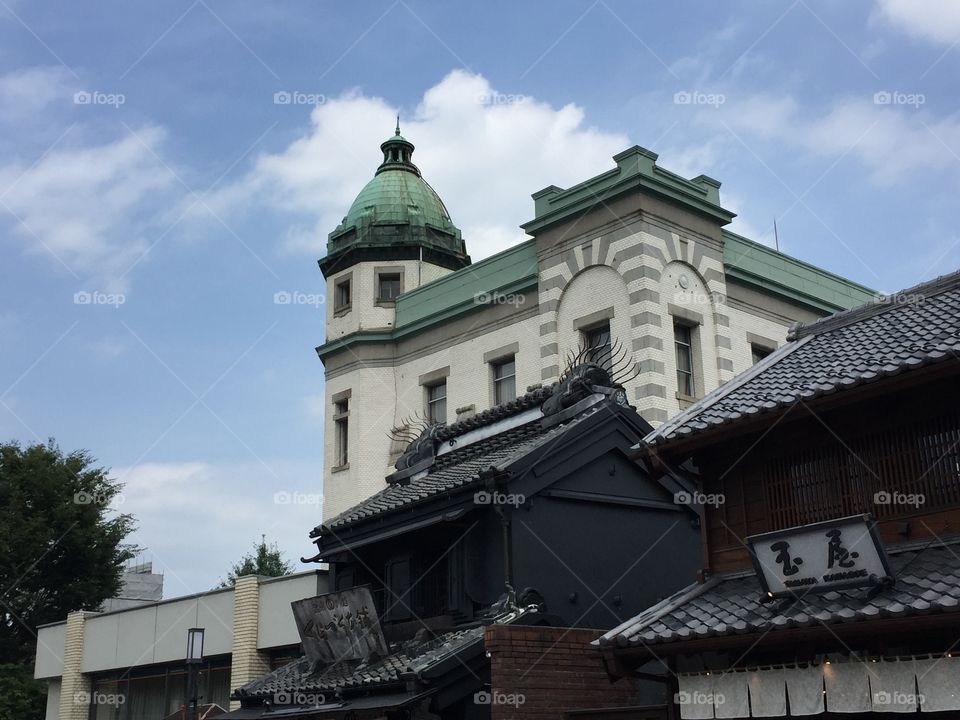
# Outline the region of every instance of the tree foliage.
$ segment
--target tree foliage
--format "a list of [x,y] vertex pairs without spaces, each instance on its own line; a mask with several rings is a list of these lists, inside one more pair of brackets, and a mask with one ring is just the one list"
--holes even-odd
[[104,600],[119,593],[124,563],[135,555],[137,548],[124,542],[135,526],[132,516],[115,512],[109,504],[119,496],[122,487],[109,478],[105,469],[94,467],[95,460],[83,450],[64,455],[52,440],[47,444],[37,444],[24,448],[16,443],[0,443],[0,663],[33,663],[36,626],[64,619],[71,610],[96,609]]
[[275,543],[268,544],[263,535],[261,541],[254,544],[253,550],[245,555],[240,561],[233,564],[225,580],[220,583],[219,587],[232,587],[236,582],[237,578],[247,575],[256,575],[268,577],[278,577],[289,574],[293,571],[294,566],[285,559]]

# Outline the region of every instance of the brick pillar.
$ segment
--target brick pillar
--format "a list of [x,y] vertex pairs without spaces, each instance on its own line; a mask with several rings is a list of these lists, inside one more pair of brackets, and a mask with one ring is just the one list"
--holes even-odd
[[[254,679],[268,673],[270,669],[268,655],[257,650],[259,611],[259,577],[251,575],[238,578],[234,587],[233,638],[230,686],[232,691]],[[232,700],[230,710],[239,709],[240,703]]]
[[92,613],[82,611],[68,613],[65,634],[63,665],[59,711],[59,720],[87,720],[89,716],[89,706],[91,687],[90,678],[81,672],[81,665],[83,652],[84,630],[86,617]]

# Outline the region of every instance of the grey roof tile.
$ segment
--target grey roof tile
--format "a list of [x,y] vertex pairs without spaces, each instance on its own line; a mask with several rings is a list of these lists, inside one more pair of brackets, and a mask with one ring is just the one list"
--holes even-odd
[[[562,434],[596,412],[600,406],[595,405],[569,421],[546,429],[539,419],[508,429],[439,456],[424,477],[413,476],[407,484],[390,484],[376,494],[352,507],[313,530],[311,537],[333,534],[356,523],[458,491],[478,481],[480,473],[492,467],[502,468]],[[549,394],[550,388],[541,388],[503,406],[487,411],[489,417],[478,425],[465,421],[442,430],[441,439],[447,440],[460,434],[539,406]]]
[[[693,637],[717,637],[747,631],[760,632],[821,624],[852,623],[881,618],[895,618],[923,614],[957,612],[960,608],[960,541],[926,547],[890,547],[888,553],[896,582],[871,598],[869,587],[806,594],[796,601],[776,600],[764,603],[762,589],[754,573],[744,572],[712,578],[705,583],[689,586],[604,635],[598,642],[602,646],[624,647],[681,641]],[[948,577],[950,582],[937,582],[933,577]],[[730,607],[736,607],[736,618],[731,614]]]
[[448,656],[462,651],[473,644],[481,642],[484,630],[482,625],[448,632],[423,643],[407,643],[400,646],[390,655],[366,665],[356,661],[339,663],[321,668],[311,673],[309,660],[304,656],[235,690],[235,696],[239,698],[268,698],[278,693],[292,692],[334,694],[344,690],[390,686],[400,682],[406,673],[421,672],[433,664]]
[[647,436],[646,442],[660,444],[718,427],[756,414],[785,408],[801,398],[805,400],[848,389],[936,362],[960,359],[960,271],[876,302],[797,327],[791,333],[791,341],[753,367],[722,386]]

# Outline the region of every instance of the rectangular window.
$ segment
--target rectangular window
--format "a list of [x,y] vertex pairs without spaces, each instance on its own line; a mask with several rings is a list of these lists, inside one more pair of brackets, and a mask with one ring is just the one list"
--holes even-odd
[[755,364],[770,355],[773,351],[772,349],[756,344],[751,344],[752,363]]
[[600,365],[609,371],[611,368],[611,335],[609,321],[601,325],[582,331],[584,346],[590,349],[586,359]]
[[335,292],[334,307],[335,311],[347,309],[350,307],[352,299],[351,290],[351,280],[349,277],[335,282]]
[[678,391],[681,396],[694,397],[695,393],[694,358],[692,340],[692,329],[688,324],[674,323],[674,332]]
[[334,467],[341,467],[347,465],[349,460],[348,449],[348,423],[349,409],[348,400],[344,399],[334,403],[334,434],[335,438],[334,457]]
[[516,399],[516,369],[515,356],[508,356],[492,363],[494,388],[494,405],[501,405],[512,401]]
[[379,302],[394,302],[402,291],[401,273],[390,272],[388,273],[378,273],[377,278],[377,296],[376,300]]
[[445,423],[447,414],[446,407],[446,381],[434,384],[425,386],[426,398],[426,415],[430,423]]

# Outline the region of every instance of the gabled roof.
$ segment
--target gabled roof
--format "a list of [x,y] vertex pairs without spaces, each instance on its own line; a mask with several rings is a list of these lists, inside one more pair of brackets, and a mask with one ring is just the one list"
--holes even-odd
[[662,425],[644,439],[647,444],[662,445],[762,414],[779,411],[799,402],[846,390],[934,363],[960,360],[960,275],[959,271],[869,304],[791,329],[787,343],[769,356]]
[[939,613],[957,613],[960,609],[960,568],[959,539],[948,543],[926,546],[889,547],[890,564],[896,579],[895,584],[873,595],[870,588],[838,590],[820,594],[809,592],[792,601],[788,599],[763,602],[764,593],[754,571],[716,576],[704,583],[691,585],[607,633],[596,642],[600,647],[621,648],[655,645],[698,639],[780,631],[786,629]]
[[442,442],[434,462],[427,470],[412,476],[406,484],[394,483],[311,531],[311,537],[333,535],[353,525],[444,496],[460,493],[480,484],[480,474],[489,471],[504,471],[519,463],[535,450],[555,441],[580,427],[604,408],[612,412],[620,412],[609,400],[599,400],[564,422],[552,424],[542,422],[540,406],[551,394],[555,386],[551,385],[531,392],[510,403],[496,407],[477,416],[441,429],[439,438]]

